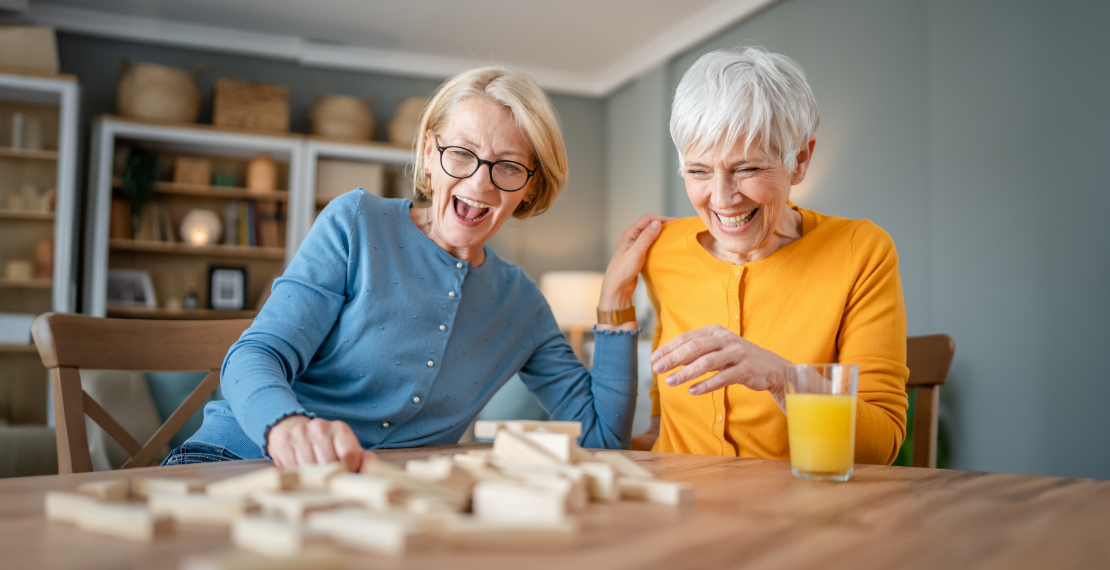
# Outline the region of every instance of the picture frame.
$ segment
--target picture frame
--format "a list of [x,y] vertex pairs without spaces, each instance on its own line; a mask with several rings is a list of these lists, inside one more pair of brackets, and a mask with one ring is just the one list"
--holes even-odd
[[154,309],[158,307],[151,274],[144,270],[116,269],[109,269],[108,273],[107,296],[107,305],[114,307],[142,307]]
[[246,268],[241,266],[220,266],[214,265],[209,267],[208,292],[208,307],[215,310],[244,310],[247,305],[247,277]]

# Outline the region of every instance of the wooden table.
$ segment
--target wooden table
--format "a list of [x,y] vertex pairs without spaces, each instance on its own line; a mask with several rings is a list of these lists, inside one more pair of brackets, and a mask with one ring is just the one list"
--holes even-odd
[[[803,482],[792,477],[788,461],[744,459],[628,451],[629,455],[664,478],[694,482],[697,495],[694,507],[674,508],[637,503],[592,504],[580,518],[582,538],[576,549],[560,552],[465,552],[439,548],[394,559],[374,555],[350,553],[350,568],[431,569],[439,570],[512,568],[577,570],[635,568],[698,569],[747,568],[880,569],[1025,568],[1051,570],[1062,568],[1110,568],[1110,481],[860,465],[851,481],[844,484]],[[48,490],[70,490],[83,481],[146,475],[219,479],[259,468],[268,462],[252,461],[0,480],[0,568],[79,568],[83,569],[176,568],[183,556],[230,547],[227,529],[183,526],[173,535],[149,544],[139,544],[82,533],[73,527],[43,519],[44,493]],[[464,446],[383,451],[382,458],[394,463],[467,448]]]

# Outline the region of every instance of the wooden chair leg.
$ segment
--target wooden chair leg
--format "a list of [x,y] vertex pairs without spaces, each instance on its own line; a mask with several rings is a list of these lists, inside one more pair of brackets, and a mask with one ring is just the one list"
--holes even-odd
[[85,414],[83,404],[83,393],[79,371],[75,368],[59,367],[50,370],[51,384],[54,401],[59,474],[91,472],[92,468],[85,425]]
[[915,388],[915,415],[913,429],[913,444],[911,466],[918,467],[936,468],[937,460],[937,443],[939,423],[939,386],[920,385]]

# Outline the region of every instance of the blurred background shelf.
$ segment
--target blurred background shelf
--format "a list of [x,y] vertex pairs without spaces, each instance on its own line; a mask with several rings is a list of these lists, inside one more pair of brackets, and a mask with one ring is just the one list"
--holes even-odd
[[258,310],[248,310],[238,311],[205,309],[181,310],[139,308],[108,307],[107,316],[113,318],[146,319],[159,320],[205,320],[228,319],[252,319],[258,315]]
[[41,221],[54,222],[56,215],[52,212],[42,212],[24,211],[0,209],[0,220],[14,220]]
[[0,354],[6,353],[11,354],[38,354],[37,348],[33,343],[23,344],[0,343]]
[[281,260],[285,258],[285,249],[253,246],[238,246],[216,245],[201,247],[190,246],[185,243],[118,239],[110,239],[109,243],[112,250],[148,253],[181,255],[220,258],[255,259],[262,259]]
[[[220,186],[185,184],[159,181],[154,184],[155,193],[208,198],[253,200],[267,202],[288,202],[290,192],[278,190],[264,194],[252,192],[245,188]],[[118,188],[122,182],[116,177],[113,181],[113,186]]]
[[19,149],[8,147],[0,147],[0,157],[9,158],[17,158],[33,160],[39,160],[56,161],[59,156],[58,151],[46,150],[41,150]]
[[42,289],[51,289],[53,286],[53,280],[48,278],[28,279],[11,279],[0,277],[0,288]]

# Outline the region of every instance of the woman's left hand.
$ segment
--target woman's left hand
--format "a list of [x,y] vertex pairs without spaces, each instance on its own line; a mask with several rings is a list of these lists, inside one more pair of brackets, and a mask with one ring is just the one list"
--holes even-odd
[[756,391],[768,391],[785,415],[785,367],[791,364],[788,360],[747,340],[719,325],[712,325],[681,334],[659,348],[651,355],[652,371],[659,375],[663,375],[679,366],[683,368],[665,379],[668,386],[677,386],[716,370],[716,374],[690,387],[689,392],[694,395],[706,394],[732,384],[740,384]]

